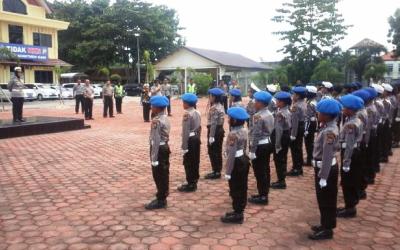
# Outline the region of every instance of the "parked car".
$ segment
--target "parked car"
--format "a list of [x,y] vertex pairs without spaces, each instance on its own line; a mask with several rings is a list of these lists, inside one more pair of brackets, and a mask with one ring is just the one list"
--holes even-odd
[[[27,101],[33,101],[37,99],[37,94],[34,90],[29,88],[26,86],[23,90],[24,95],[24,99]],[[0,84],[2,90],[0,94],[2,99],[5,100],[3,99],[7,100],[7,98],[2,95],[6,94],[10,99],[11,97],[10,93],[7,87],[8,84],[7,83],[3,83],[1,84]]]
[[0,86],[1,90],[0,88],[0,99],[3,100],[8,100],[10,97],[10,93],[7,87],[7,83],[1,83]]
[[140,95],[142,90],[140,85],[136,83],[128,83],[124,85],[124,90],[127,96],[136,96]]
[[63,88],[62,86],[58,85],[51,85],[50,88],[56,91],[58,97],[60,97],[61,94],[62,96],[62,98],[65,99],[69,99],[73,98],[72,92],[67,88]]
[[171,85],[171,94],[174,95],[179,95],[179,89],[178,85]]
[[92,86],[94,90],[94,94],[95,98],[101,98],[102,96],[102,89],[103,89],[101,84],[93,84]]
[[74,97],[73,93],[73,89],[75,85],[75,83],[65,83],[63,84],[62,84],[60,89],[62,97],[67,99],[72,98]]
[[57,91],[56,91],[49,86],[51,85],[36,83],[32,83],[34,84],[25,84],[26,87],[33,90],[36,94],[37,96],[37,100],[42,101],[40,100],[49,99],[56,99],[58,98],[58,94]]

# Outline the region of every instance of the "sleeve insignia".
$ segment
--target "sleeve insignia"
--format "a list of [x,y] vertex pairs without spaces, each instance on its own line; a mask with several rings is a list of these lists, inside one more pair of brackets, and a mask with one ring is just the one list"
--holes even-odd
[[329,144],[333,144],[336,139],[336,135],[334,133],[330,132],[326,134],[326,143]]
[[346,124],[346,129],[347,133],[352,134],[354,131],[356,127],[354,124],[348,124],[347,126]]
[[153,120],[152,123],[152,128],[155,129],[156,129],[159,123],[159,120]]
[[237,137],[235,134],[230,134],[228,137],[228,145],[232,146],[236,143]]
[[253,117],[254,122],[258,122],[261,118],[261,116],[259,115],[254,115],[254,119]]
[[183,117],[183,120],[186,121],[189,119],[189,113],[185,113]]
[[297,106],[292,106],[291,111],[293,113],[297,111]]

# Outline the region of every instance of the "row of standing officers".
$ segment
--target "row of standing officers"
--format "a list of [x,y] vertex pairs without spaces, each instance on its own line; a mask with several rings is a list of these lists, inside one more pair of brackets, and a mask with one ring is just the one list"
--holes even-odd
[[[225,165],[224,179],[228,180],[233,210],[220,218],[223,223],[243,223],[245,209],[247,202],[260,205],[268,205],[269,188],[286,189],[286,176],[303,176],[303,165],[313,165],[315,172],[315,186],[321,219],[320,224],[312,227],[312,233],[309,238],[315,240],[332,239],[337,217],[348,218],[356,217],[356,207],[360,200],[365,199],[367,186],[374,184],[376,173],[380,171],[379,162],[387,162],[393,145],[398,145],[399,138],[400,116],[398,97],[390,84],[374,85],[363,89],[347,88],[345,95],[334,97],[330,94],[333,88],[332,84],[325,82],[318,89],[313,86],[297,86],[288,91],[280,91],[274,94],[253,87],[249,94],[250,100],[246,107],[241,103],[241,94],[239,89],[231,89],[232,105],[227,111],[229,119],[229,131],[223,151],[225,113],[222,101],[223,91],[218,88],[208,90],[210,107],[207,113],[207,145],[212,171],[204,177],[211,180],[221,178],[222,167]],[[153,176],[157,189],[156,198],[145,206],[148,209],[166,208],[169,191],[169,160],[170,150],[168,145],[170,126],[165,110],[170,101],[163,96],[153,96],[150,100],[153,117],[151,125],[150,142],[150,154]],[[177,188],[182,192],[196,192],[199,177],[201,122],[201,114],[196,108],[197,96],[189,93],[182,96],[184,112],[182,123],[182,151],[186,182]],[[248,174],[251,165],[256,179],[258,193],[247,198]],[[345,206],[337,209],[338,179],[339,171]],[[274,160],[278,181],[271,184],[270,163],[271,156]],[[292,158],[292,168],[287,172],[287,156],[290,148]],[[307,159],[303,163],[303,141],[304,137]]]

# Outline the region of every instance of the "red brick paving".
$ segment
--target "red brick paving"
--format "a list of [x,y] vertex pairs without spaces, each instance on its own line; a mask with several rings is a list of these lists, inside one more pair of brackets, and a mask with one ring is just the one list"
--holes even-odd
[[[198,192],[189,194],[178,193],[175,188],[185,179],[180,152],[180,123],[182,111],[179,101],[174,100],[171,137],[171,187],[168,210],[146,211],[143,205],[154,197],[155,189],[151,175],[148,153],[148,139],[149,125],[142,122],[140,106],[134,102],[124,105],[124,114],[113,119],[101,117],[101,107],[95,106],[95,120],[89,122],[93,128],[85,130],[0,140],[0,249],[352,249],[400,249],[400,191],[399,150],[394,150],[394,154],[389,163],[384,165],[375,185],[368,188],[368,200],[360,202],[357,218],[350,220],[339,220],[334,240],[322,242],[312,242],[307,239],[310,224],[317,224],[319,218],[314,191],[312,168],[305,168],[305,177],[288,179],[288,189],[284,191],[272,191],[270,195],[270,205],[264,207],[249,205],[246,210],[246,219],[244,225],[222,225],[218,217],[231,208],[227,184],[224,180],[212,181],[200,180]],[[72,109],[26,109],[26,115],[75,116]],[[210,168],[204,142],[202,148],[201,175],[205,174]],[[250,172],[249,194],[255,192],[255,180]],[[204,99],[199,105],[203,115],[203,128],[206,103]],[[9,118],[10,114],[0,113],[0,118]],[[340,194],[339,203],[344,203]],[[203,130],[203,143],[206,134]],[[273,180],[276,175],[273,169]]]

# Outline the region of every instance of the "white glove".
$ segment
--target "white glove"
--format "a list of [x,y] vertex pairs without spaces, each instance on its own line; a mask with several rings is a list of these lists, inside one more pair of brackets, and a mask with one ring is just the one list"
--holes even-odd
[[159,164],[159,162],[157,161],[153,162],[150,164],[154,167],[157,167]]
[[321,178],[319,182],[320,187],[323,188],[327,186],[327,180]]
[[400,122],[400,117],[396,117],[395,120],[396,122]]
[[348,166],[343,166],[342,168],[345,173],[348,173],[350,171],[350,167]]
[[306,136],[310,133],[307,131],[306,131],[304,132],[304,136]]
[[294,136],[290,136],[290,140],[292,141],[296,140],[296,137]]
[[275,148],[276,154],[280,154],[279,153],[281,150],[281,148],[277,148],[276,150]]
[[250,152],[249,155],[250,160],[253,160],[257,158],[255,153]]
[[210,137],[209,140],[209,144],[213,144],[215,142],[215,138],[214,137]]
[[182,150],[184,149],[181,150],[182,156],[183,156],[190,150]]
[[225,174],[224,178],[226,179],[224,180],[230,180],[231,179],[231,175],[229,175]]

